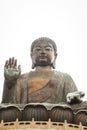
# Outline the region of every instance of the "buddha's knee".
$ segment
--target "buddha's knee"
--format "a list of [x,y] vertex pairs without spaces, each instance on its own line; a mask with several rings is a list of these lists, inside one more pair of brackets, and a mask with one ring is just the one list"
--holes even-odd
[[17,120],[15,119],[21,120],[22,118],[21,110],[18,108],[14,106],[6,106],[8,107],[4,107],[0,109],[0,121],[4,120],[2,121],[7,122],[12,122]]
[[75,113],[74,122],[76,124],[80,124],[80,123],[85,126],[87,126],[87,110],[83,109],[85,110],[79,110],[79,111]]
[[50,112],[50,117],[52,121],[57,122],[64,122],[66,119],[68,123],[73,123],[74,114],[73,111],[70,106],[66,105],[59,105],[54,107],[53,107]]
[[23,110],[23,114],[22,112],[23,116],[22,115],[23,119],[21,120],[26,121],[31,121],[33,117],[35,121],[47,121],[48,119],[48,110],[44,107],[46,106],[40,105],[26,105],[24,109]]

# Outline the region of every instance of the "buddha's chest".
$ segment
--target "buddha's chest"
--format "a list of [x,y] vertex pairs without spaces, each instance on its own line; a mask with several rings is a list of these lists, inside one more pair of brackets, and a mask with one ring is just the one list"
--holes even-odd
[[31,102],[43,102],[50,98],[56,91],[57,87],[57,80],[51,76],[46,77],[48,76],[41,76],[43,75],[39,76],[35,77],[37,76],[32,77],[34,78],[28,79],[28,101]]

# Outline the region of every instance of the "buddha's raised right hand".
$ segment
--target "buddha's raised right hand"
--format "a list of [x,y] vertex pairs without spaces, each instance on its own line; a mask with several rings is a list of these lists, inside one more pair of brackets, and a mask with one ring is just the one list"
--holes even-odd
[[10,59],[6,61],[4,68],[4,75],[5,79],[10,81],[18,79],[21,73],[21,67],[19,64],[17,67],[17,61],[13,56],[12,58],[8,58]]

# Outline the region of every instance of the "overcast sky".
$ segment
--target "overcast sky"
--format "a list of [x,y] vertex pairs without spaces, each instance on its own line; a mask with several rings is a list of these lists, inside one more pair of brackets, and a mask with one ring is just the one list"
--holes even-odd
[[[87,90],[87,0],[0,0],[0,85],[1,89],[0,94],[0,102],[2,96],[4,77],[4,66],[5,62],[9,57],[13,57],[13,56],[18,59],[18,64],[21,64],[22,69],[22,73],[30,72],[31,68],[30,47],[32,42],[36,39],[43,36],[48,37],[55,41],[57,45],[58,51],[58,55],[56,63],[56,70],[60,71],[65,72],[71,75],[73,79],[77,86],[78,90],[84,91],[86,94]],[[87,100],[87,93],[84,99],[85,100]]]

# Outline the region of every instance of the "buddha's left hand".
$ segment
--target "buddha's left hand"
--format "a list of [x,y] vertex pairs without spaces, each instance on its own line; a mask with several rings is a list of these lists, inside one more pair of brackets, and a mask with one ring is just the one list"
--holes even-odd
[[81,98],[85,96],[85,93],[81,91],[74,91],[76,92],[68,93],[66,97],[67,103],[74,104],[74,103],[78,103],[82,101]]

